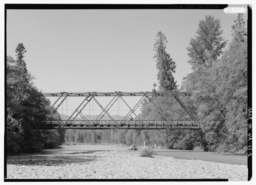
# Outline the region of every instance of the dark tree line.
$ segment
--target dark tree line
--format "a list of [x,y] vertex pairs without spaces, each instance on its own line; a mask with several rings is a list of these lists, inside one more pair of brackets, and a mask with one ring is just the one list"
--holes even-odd
[[37,88],[33,85],[32,78],[27,69],[26,64],[24,58],[24,54],[27,52],[24,46],[21,42],[16,49],[16,60],[9,56],[7,57],[6,62],[6,132],[6,147],[8,153],[32,152],[36,152],[40,151],[44,148],[51,147],[55,147],[60,144],[64,142],[64,130],[44,130],[38,129],[45,124],[44,121],[48,119],[50,114],[50,103]]
[[[168,53],[166,48],[167,38],[162,32],[158,32],[154,46],[156,66],[158,70],[157,78],[159,82],[159,87],[157,91],[169,91],[173,90],[185,92],[190,95],[180,97],[200,122],[202,129],[201,131],[185,130],[145,130],[141,131],[129,130],[99,131],[67,131],[66,142],[91,143],[106,143],[139,144],[145,143],[151,145],[155,144],[163,146],[167,148],[197,150],[225,152],[247,153],[247,28],[243,16],[239,14],[232,27],[232,40],[228,42],[223,38],[220,21],[212,16],[207,16],[199,22],[199,26],[195,37],[191,39],[189,46],[187,48],[189,59],[188,63],[192,65],[192,72],[184,78],[181,88],[178,89],[173,75],[175,72],[176,64]],[[163,110],[163,114],[159,114],[157,108],[151,103],[146,101],[143,105],[142,112],[139,117],[146,120],[181,119],[189,119],[189,117],[173,97],[167,96],[162,97],[154,97],[153,102]]]

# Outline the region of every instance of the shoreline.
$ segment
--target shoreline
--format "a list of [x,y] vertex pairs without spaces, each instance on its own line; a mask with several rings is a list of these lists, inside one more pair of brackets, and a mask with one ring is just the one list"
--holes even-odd
[[[155,150],[157,156],[173,157],[177,159],[196,160],[200,160],[208,162],[212,162],[228,164],[247,165],[247,155],[236,154],[224,153],[208,152],[188,150],[165,149],[154,149],[154,152]],[[37,153],[26,153],[11,155],[7,156],[7,158],[20,157],[24,157],[32,155],[32,156],[43,155],[50,155],[56,153],[56,154],[75,153],[81,153],[89,151],[95,151],[93,152],[102,151],[130,151],[131,146],[128,146],[120,144],[106,144],[102,143],[104,144],[81,144],[69,145],[65,144],[61,145],[60,146],[59,148],[51,149],[45,149],[41,152]],[[138,146],[138,151],[139,153],[142,146]],[[131,151],[134,153],[137,151]]]

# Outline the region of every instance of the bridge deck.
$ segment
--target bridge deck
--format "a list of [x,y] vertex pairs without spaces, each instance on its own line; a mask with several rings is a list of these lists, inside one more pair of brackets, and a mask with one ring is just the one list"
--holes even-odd
[[57,129],[61,128],[70,129],[200,129],[198,124],[193,121],[159,121],[139,120],[130,120],[126,121],[120,120],[103,120],[99,121],[91,120],[75,120],[71,121],[67,120],[62,120],[60,121],[51,121],[47,122],[45,129]]

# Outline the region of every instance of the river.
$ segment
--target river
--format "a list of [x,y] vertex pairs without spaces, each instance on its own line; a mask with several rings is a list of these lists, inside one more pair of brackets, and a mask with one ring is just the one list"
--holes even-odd
[[[44,163],[66,163],[79,162],[81,157],[86,158],[86,155],[81,154],[92,154],[96,152],[103,151],[124,151],[128,152],[137,153],[141,151],[129,151],[130,147],[122,145],[105,145],[101,144],[95,145],[87,144],[89,145],[63,145],[56,149],[45,149],[43,152],[35,154],[27,154],[12,156],[7,159],[8,163],[16,164],[23,163],[21,164],[30,163],[35,163],[40,162],[40,164]],[[218,154],[214,152],[202,152],[183,150],[156,149],[155,150],[155,154],[159,156],[173,157],[179,159],[198,160],[214,162],[232,164],[247,165],[247,155],[223,154]]]

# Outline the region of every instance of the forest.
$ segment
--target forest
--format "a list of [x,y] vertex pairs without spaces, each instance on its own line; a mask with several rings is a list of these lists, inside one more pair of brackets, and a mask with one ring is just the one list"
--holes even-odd
[[[24,58],[26,51],[25,47],[21,42],[16,49],[16,59],[8,55],[6,61],[6,147],[7,153],[35,152],[41,151],[45,148],[54,148],[62,144],[110,143],[114,144],[137,145],[152,145],[172,149],[177,149],[220,152],[227,152],[243,154],[247,153],[247,85],[247,26],[242,13],[238,15],[232,26],[232,38],[229,42],[224,38],[220,20],[210,15],[199,21],[198,28],[194,36],[187,47],[187,53],[192,70],[183,80],[181,87],[178,86],[174,78],[176,67],[176,63],[167,50],[167,37],[160,30],[157,34],[153,48],[155,53],[154,57],[158,73],[156,77],[159,84],[157,91],[164,92],[175,90],[179,92],[186,92],[186,95],[181,97],[182,100],[194,114],[200,123],[201,130],[184,130],[180,129],[172,130],[80,130],[77,129],[69,130],[58,129],[54,130],[45,130],[39,129],[50,116],[50,103],[36,87],[33,83],[33,77],[27,70]],[[184,119],[188,116],[173,97],[166,96],[162,97],[155,97],[152,102],[158,105],[163,111],[164,116],[171,119]],[[155,119],[159,120],[163,119],[151,102],[144,102],[141,109],[141,113],[138,119]]]

